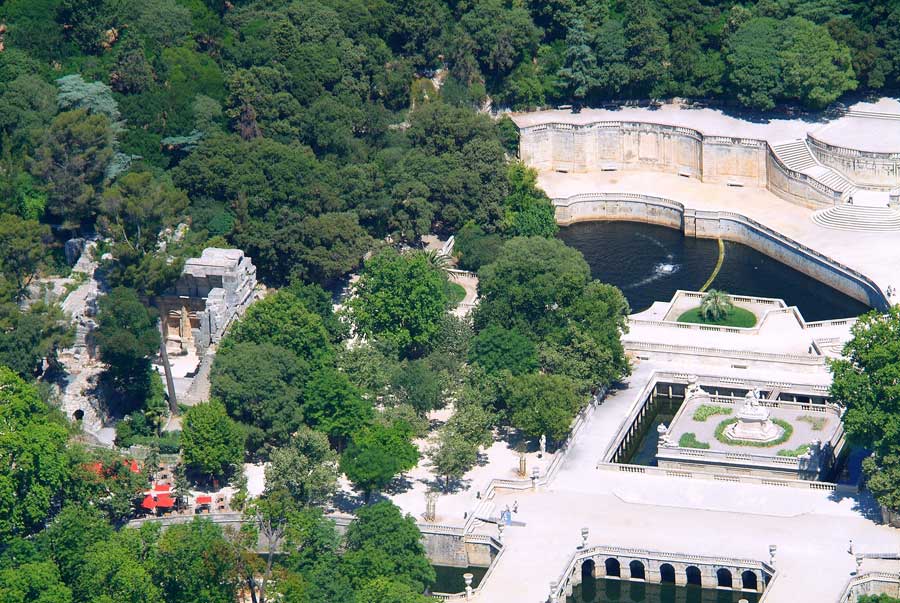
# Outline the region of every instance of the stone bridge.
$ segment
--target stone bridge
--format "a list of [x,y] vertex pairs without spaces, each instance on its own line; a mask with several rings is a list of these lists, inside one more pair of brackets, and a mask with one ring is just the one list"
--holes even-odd
[[647,550],[602,546],[596,546],[580,550],[574,555],[564,575],[551,591],[551,602],[556,603],[565,596],[570,596],[574,588],[588,577],[647,582],[657,584],[694,585],[706,588],[731,589],[739,591],[762,593],[775,574],[774,568],[763,562],[746,559],[708,557],[677,553],[664,553]]

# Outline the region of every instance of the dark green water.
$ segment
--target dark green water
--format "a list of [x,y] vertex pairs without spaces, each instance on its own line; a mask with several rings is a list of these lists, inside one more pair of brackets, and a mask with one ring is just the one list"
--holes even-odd
[[[590,267],[594,278],[621,288],[635,312],[646,309],[655,301],[669,301],[677,289],[697,290],[711,275],[718,258],[718,245],[715,240],[684,237],[681,231],[661,226],[629,222],[596,221],[580,223],[560,229],[559,236],[564,242],[582,252]],[[726,242],[724,263],[711,287],[736,295],[782,298],[790,305],[796,305],[807,321],[853,317],[870,310],[868,306],[772,258],[742,244]]]
[[658,396],[654,396],[650,403],[649,413],[644,419],[639,431],[639,435],[625,452],[622,462],[629,464],[651,466],[657,466],[656,456],[658,444],[658,436],[657,427],[662,423],[669,425],[683,402],[683,398],[670,398]]
[[465,591],[465,584],[463,576],[466,573],[473,573],[472,588],[477,587],[483,577],[486,573],[488,568],[484,567],[467,567],[469,568],[433,565],[437,575],[437,581],[431,589],[432,592],[449,593],[457,593]]
[[654,584],[643,582],[638,582],[589,578],[581,585],[574,588],[573,596],[566,598],[566,603],[610,603],[614,602],[629,603],[737,603],[744,598],[750,603],[756,603],[759,597],[758,593],[713,589],[705,589],[695,586],[677,586],[670,584]]

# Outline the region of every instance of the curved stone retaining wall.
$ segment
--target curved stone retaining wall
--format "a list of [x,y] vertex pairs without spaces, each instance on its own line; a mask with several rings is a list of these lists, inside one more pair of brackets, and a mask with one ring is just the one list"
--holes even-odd
[[883,153],[864,151],[828,144],[808,133],[807,140],[810,149],[814,156],[823,164],[836,170],[863,187],[884,190],[890,190],[900,185],[900,153]]
[[557,222],[563,226],[582,221],[605,220],[620,220],[650,223],[680,229],[687,236],[703,238],[722,238],[747,245],[877,309],[886,309],[888,305],[885,295],[873,281],[864,275],[777,232],[740,214],[729,212],[712,212],[687,209],[680,203],[664,198],[633,193],[590,193],[554,200]]
[[528,165],[538,169],[568,172],[582,172],[590,170],[649,170],[674,173],[708,182],[767,188],[777,195],[789,201],[811,207],[833,204],[840,201],[842,193],[789,168],[778,160],[766,141],[735,137],[709,136],[691,128],[646,122],[604,121],[581,125],[558,123],[543,124],[520,128],[520,157]]

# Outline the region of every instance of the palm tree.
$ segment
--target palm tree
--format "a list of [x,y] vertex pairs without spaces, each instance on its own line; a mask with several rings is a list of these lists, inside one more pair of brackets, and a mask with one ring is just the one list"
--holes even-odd
[[734,306],[726,292],[710,289],[702,300],[700,306],[700,315],[704,320],[717,321],[724,319],[733,310]]
[[449,275],[449,270],[453,268],[451,256],[434,249],[430,249],[422,252],[425,256],[429,264],[434,268]]

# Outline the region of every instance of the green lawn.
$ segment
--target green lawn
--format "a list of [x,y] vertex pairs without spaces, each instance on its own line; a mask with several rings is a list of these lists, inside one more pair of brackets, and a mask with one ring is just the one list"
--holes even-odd
[[756,323],[756,318],[753,313],[743,308],[738,307],[734,307],[724,319],[718,321],[706,320],[700,314],[700,308],[699,306],[683,313],[677,320],[679,322],[704,324],[716,326],[724,326],[746,328],[753,327]]
[[465,298],[466,294],[465,288],[457,283],[448,281],[445,286],[445,290],[451,306],[454,307],[458,305]]

